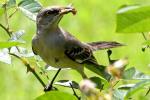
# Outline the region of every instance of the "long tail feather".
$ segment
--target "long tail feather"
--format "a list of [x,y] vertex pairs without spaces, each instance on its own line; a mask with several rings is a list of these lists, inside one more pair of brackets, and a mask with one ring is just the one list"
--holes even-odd
[[95,42],[89,43],[87,44],[91,46],[93,51],[106,49],[113,48],[121,46],[125,46],[123,44],[113,41],[108,42],[104,41],[98,41],[100,42]]

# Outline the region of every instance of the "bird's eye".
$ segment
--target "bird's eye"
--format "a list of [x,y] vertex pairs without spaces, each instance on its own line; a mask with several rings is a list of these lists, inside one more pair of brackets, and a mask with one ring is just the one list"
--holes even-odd
[[57,10],[49,10],[51,11],[47,11],[46,14],[46,15],[57,14],[60,12]]
[[48,11],[47,10],[46,15],[51,15],[52,13],[52,11]]

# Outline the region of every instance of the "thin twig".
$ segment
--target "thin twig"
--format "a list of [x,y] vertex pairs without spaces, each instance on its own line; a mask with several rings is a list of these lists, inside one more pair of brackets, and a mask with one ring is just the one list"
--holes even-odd
[[[28,71],[33,72],[31,73],[33,74],[45,89],[46,85],[45,84],[36,72],[31,66],[26,59],[22,58],[15,54],[11,53],[8,53],[11,55],[21,60],[27,68]],[[9,22],[8,18],[12,16],[17,10],[16,8],[16,11],[13,13],[8,17],[6,4],[4,5],[5,15],[6,26],[7,24],[6,28],[4,25],[0,24],[0,28],[1,27],[6,31],[9,36],[10,37],[11,37],[12,31],[10,31],[9,26]],[[18,50],[19,51],[18,47],[16,45],[16,47]]]
[[142,36],[143,36],[146,41],[147,39],[145,35],[144,32],[142,32]]
[[148,95],[150,91],[150,86],[149,88],[145,95],[146,97]]
[[112,87],[112,88],[116,86],[119,82],[121,80],[118,80]]
[[[145,35],[143,31],[142,34],[145,40],[148,40]],[[146,48],[150,48],[150,45],[145,46],[147,47],[142,48],[143,50],[143,52]]]
[[78,100],[82,99],[77,95],[77,94],[74,89],[71,83],[69,83],[72,89],[73,93]]
[[37,67],[41,70],[40,74],[44,74],[48,80],[50,79],[49,76],[48,76],[46,71],[42,68],[38,62],[38,60],[36,60]]
[[34,75],[44,88],[45,88],[46,85],[45,84],[35,71],[28,62],[24,59],[15,54],[11,53],[8,53],[11,55],[21,60],[27,68],[28,71],[29,69],[30,73],[31,71],[33,75]]
[[10,36],[10,33],[12,33],[8,30],[9,29],[4,26],[5,25],[0,24],[0,28],[1,27],[6,31],[9,36]]
[[17,7],[14,12],[11,14],[10,15],[8,18],[10,19],[18,10]]
[[56,78],[61,70],[61,68],[59,68],[55,75],[50,83],[50,84],[47,85],[44,90],[46,92],[52,90],[52,86]]

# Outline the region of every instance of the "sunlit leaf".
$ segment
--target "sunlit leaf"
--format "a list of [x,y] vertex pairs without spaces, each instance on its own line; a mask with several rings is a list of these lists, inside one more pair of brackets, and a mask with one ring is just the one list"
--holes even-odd
[[136,84],[133,88],[129,89],[129,90],[126,95],[125,98],[128,98],[137,92],[142,89],[146,86],[150,86],[150,80],[146,80],[142,81]]
[[122,85],[118,87],[118,89],[122,89],[127,90],[135,86],[135,84],[125,84],[127,85]]
[[24,30],[20,30],[18,31],[13,33],[10,39],[11,40],[17,40],[21,38],[21,36],[23,36],[25,32]]
[[68,80],[60,80],[54,83],[57,85],[63,86],[66,87],[71,87],[72,84],[72,87],[78,89],[79,88],[79,84],[77,82]]
[[9,0],[0,0],[0,4],[3,4],[7,2]]
[[124,71],[122,79],[123,77],[123,79],[134,80],[147,80],[148,79],[149,81],[150,77],[150,76],[145,74],[144,73],[137,70],[133,67],[131,68],[130,68]]
[[111,100],[124,100],[125,94],[126,96],[127,91],[123,90],[115,89],[113,93],[113,99]]
[[4,14],[4,9],[2,8],[0,8],[0,16]]
[[124,8],[121,8],[117,13],[117,27],[116,31],[119,32],[129,33],[138,32],[149,32],[150,30],[150,6],[148,5],[144,6],[140,6],[141,5],[137,6],[128,6]]
[[[50,71],[58,70],[60,68],[51,67],[53,66],[46,65],[45,68],[45,70]],[[69,70],[71,68],[63,68],[60,70]]]
[[6,49],[3,49],[0,53],[0,61],[8,64],[11,64],[11,56],[8,54],[9,50],[5,48]]
[[76,100],[78,99],[74,96],[68,93],[56,91],[49,91],[51,92],[46,92],[46,93],[36,98],[35,100]]
[[10,52],[11,53],[18,55],[20,57],[33,57],[35,55],[31,52],[27,52],[29,51],[25,48],[21,47],[11,47]]
[[18,5],[20,10],[29,18],[34,21],[36,20],[36,13],[40,11],[38,10],[41,10],[42,7],[40,3],[36,0],[22,0]]
[[0,42],[0,48],[8,48],[14,46],[16,46],[24,43],[20,41],[8,41],[6,42]]

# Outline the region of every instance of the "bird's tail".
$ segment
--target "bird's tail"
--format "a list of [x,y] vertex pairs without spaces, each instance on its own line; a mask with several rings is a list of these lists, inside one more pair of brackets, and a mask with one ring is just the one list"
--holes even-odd
[[106,67],[105,66],[91,63],[84,66],[86,67],[86,68],[94,72],[104,78],[108,81],[110,81],[111,77],[111,75],[106,71]]
[[93,51],[106,49],[113,48],[121,46],[125,46],[123,44],[113,41],[108,42],[104,41],[98,41],[100,42],[95,42],[89,43],[87,44],[91,46]]

